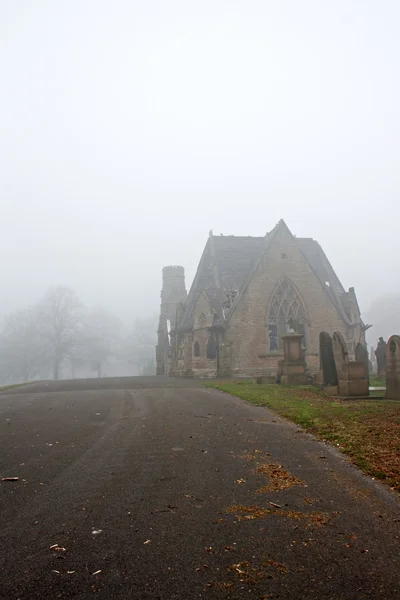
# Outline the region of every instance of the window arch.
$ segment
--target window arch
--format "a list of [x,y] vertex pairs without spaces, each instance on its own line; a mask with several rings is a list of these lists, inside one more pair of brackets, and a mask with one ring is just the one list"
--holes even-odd
[[195,357],[199,357],[200,355],[200,346],[198,341],[195,341],[194,345],[193,346],[193,353]]
[[213,338],[209,338],[207,342],[207,358],[210,359],[215,359],[217,355],[217,347]]
[[267,318],[267,323],[269,347],[269,351],[277,351],[283,347],[282,336],[292,331],[303,334],[302,344],[306,347],[306,326],[307,320],[304,305],[297,291],[291,282],[286,277],[278,285],[274,293],[270,303]]

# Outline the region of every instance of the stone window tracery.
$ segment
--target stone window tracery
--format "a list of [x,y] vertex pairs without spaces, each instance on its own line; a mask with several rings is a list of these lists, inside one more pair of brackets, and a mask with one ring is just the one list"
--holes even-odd
[[271,300],[269,308],[267,321],[269,348],[270,351],[277,351],[283,347],[282,336],[291,332],[303,333],[302,345],[306,346],[306,323],[307,321],[304,306],[298,293],[291,282],[285,278],[278,285]]

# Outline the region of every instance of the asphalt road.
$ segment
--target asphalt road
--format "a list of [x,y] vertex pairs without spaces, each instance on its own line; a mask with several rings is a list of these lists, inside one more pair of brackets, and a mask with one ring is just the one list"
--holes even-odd
[[[400,599],[400,502],[394,494],[362,475],[335,451],[268,411],[222,393],[202,388],[198,382],[153,378],[126,378],[35,384],[0,394],[0,599],[26,600],[67,598],[140,599],[258,599],[305,600]],[[19,477],[19,481],[1,481],[5,477]]]

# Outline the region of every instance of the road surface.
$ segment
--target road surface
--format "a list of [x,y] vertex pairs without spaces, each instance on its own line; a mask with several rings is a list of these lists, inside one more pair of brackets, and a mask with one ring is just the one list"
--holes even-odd
[[[198,382],[158,378],[123,378],[34,384],[0,394],[0,598],[10,600],[89,598],[136,600],[248,599],[312,600],[400,599],[400,504],[396,496],[356,470],[337,452],[271,412],[220,392],[203,388]],[[4,477],[19,477],[18,481],[1,481]]]

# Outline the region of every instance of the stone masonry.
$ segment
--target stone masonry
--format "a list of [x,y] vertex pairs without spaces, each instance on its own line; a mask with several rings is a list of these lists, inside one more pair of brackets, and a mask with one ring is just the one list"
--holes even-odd
[[[166,332],[166,313],[162,301],[157,355],[158,373],[165,372],[178,376],[212,377],[219,376],[253,377],[278,373],[278,363],[283,360],[283,336],[292,333],[301,334],[304,356],[310,374],[320,370],[319,347],[319,333],[339,331],[345,340],[350,360],[354,360],[356,343],[365,344],[365,326],[362,322],[354,288],[345,291],[319,244],[311,239],[294,237],[282,220],[276,227],[263,238],[209,235],[193,284],[187,297],[183,287],[179,285],[169,312],[170,333]],[[181,282],[184,274],[180,271]]]

